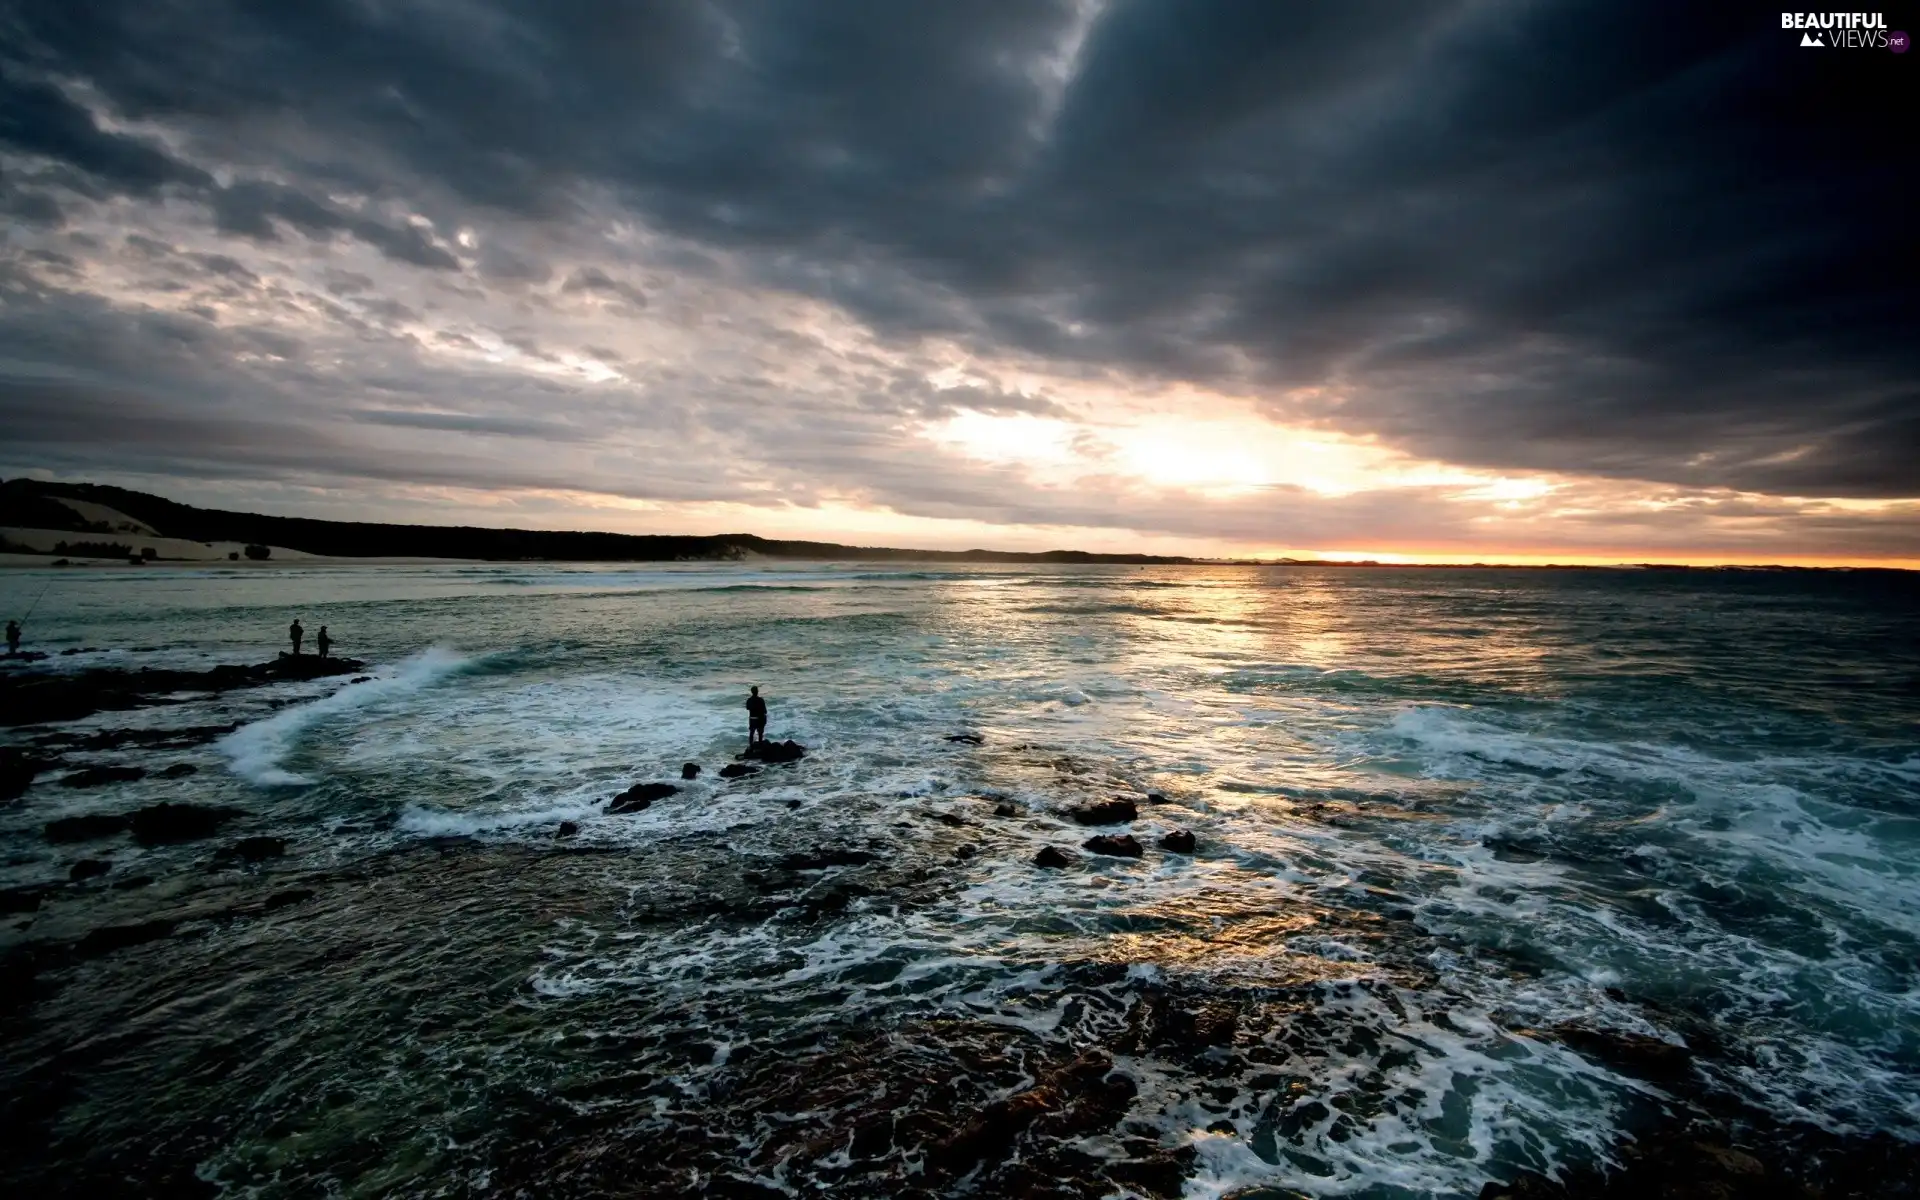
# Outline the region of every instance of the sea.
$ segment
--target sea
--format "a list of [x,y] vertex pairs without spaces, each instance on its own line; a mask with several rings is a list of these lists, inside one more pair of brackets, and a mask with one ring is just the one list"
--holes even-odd
[[[272,660],[294,618],[366,667],[361,675],[174,696],[158,706],[0,731],[17,748],[66,737],[61,765],[0,811],[0,888],[49,888],[38,909],[7,915],[2,946],[39,964],[8,987],[1,1115],[15,1137],[2,1176],[40,1189],[233,1197],[563,1195],[1042,1195],[1474,1198],[1489,1181],[1611,1163],[1636,1134],[1703,1108],[1836,1136],[1920,1140],[1920,576],[1888,572],[752,563],[138,567],[0,572],[0,610],[24,613],[31,671],[206,667]],[[169,845],[49,842],[48,822],[166,802],[238,809],[216,836]],[[747,688],[768,698],[771,739],[804,745],[804,759],[722,779],[745,749]],[[73,749],[81,733],[213,726],[179,748]],[[610,798],[644,781],[679,789],[640,812],[608,813]],[[61,771],[141,765],[144,779],[63,788]],[[1136,803],[1131,823],[1088,827],[1073,812],[1118,797]],[[1090,852],[1090,836],[1132,833],[1139,858]],[[282,839],[284,854],[235,858],[239,839]],[[105,867],[67,883],[79,858]]]

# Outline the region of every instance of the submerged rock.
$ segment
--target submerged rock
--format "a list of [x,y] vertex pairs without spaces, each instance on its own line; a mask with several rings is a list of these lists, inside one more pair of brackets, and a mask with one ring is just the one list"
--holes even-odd
[[1120,857],[1139,858],[1144,853],[1141,844],[1130,834],[1097,835],[1087,840],[1083,845],[1087,850],[1095,854]]
[[791,740],[781,742],[764,741],[751,745],[742,757],[769,763],[784,763],[797,761],[804,757],[806,751],[805,747]]
[[862,865],[875,861],[876,856],[870,851],[822,847],[809,852],[797,852],[786,855],[779,864],[783,869],[791,871],[805,871],[822,870],[830,867]]
[[759,768],[743,763],[733,763],[722,767],[718,773],[721,778],[728,779],[742,778],[756,774]]
[[1018,806],[1010,802],[1003,801],[995,805],[994,813],[996,816],[1009,818],[1021,815],[1021,811]]
[[950,743],[961,743],[976,746],[984,745],[984,738],[982,734],[968,732],[946,736],[944,740]]
[[30,786],[36,776],[47,764],[14,747],[0,747],[0,802],[10,801],[22,795]]
[[197,774],[198,768],[195,764],[182,762],[173,764],[157,772],[155,777],[165,779],[175,779]]
[[135,811],[131,818],[130,827],[135,841],[144,847],[189,841],[211,836],[224,824],[245,814],[240,810],[225,807],[164,803]]
[[1690,1073],[1693,1055],[1688,1047],[1637,1033],[1597,1028],[1575,1023],[1567,1023],[1555,1027],[1550,1031],[1568,1046],[1623,1073],[1653,1080],[1681,1078]]
[[1032,860],[1036,866],[1047,868],[1061,868],[1069,866],[1073,860],[1068,854],[1053,846],[1042,847]]
[[244,838],[228,847],[220,854],[223,859],[238,859],[251,863],[284,856],[286,847],[285,838],[261,835]]
[[71,882],[79,882],[106,874],[111,870],[111,864],[105,860],[93,859],[80,859],[69,867],[68,877]]
[[44,835],[49,842],[64,843],[103,839],[126,831],[130,825],[130,818],[124,814],[94,814],[53,820],[44,826]]
[[685,762],[681,769],[681,778],[684,780],[693,780],[697,778],[700,773],[701,768],[699,764],[692,762]]
[[571,821],[562,821],[555,832],[556,839],[562,839],[576,836],[579,830],[578,823]]
[[679,789],[673,785],[662,783],[642,783],[634,785],[613,799],[606,811],[613,814],[631,813],[645,810],[654,802],[676,794]]
[[1122,797],[1117,797],[1111,800],[1073,809],[1070,814],[1076,822],[1085,825],[1101,825],[1132,822],[1138,816],[1136,806],[1132,800]]
[[1162,837],[1159,841],[1160,848],[1173,852],[1184,854],[1193,854],[1196,849],[1196,838],[1189,830],[1173,830]]
[[58,781],[61,786],[71,788],[95,787],[113,783],[138,781],[146,776],[146,769],[135,766],[98,766],[84,768],[64,776]]

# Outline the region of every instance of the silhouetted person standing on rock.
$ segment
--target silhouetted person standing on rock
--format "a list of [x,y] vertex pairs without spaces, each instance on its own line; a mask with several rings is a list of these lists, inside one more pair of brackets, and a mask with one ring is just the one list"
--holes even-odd
[[295,657],[300,655],[304,631],[300,621],[296,618],[291,624],[288,631],[292,647],[292,652]]
[[8,620],[6,627],[6,638],[9,656],[17,655],[21,638],[21,626],[17,620]]
[[316,637],[316,644],[318,656],[323,659],[328,657],[332,641],[328,633],[327,627],[323,623]]
[[749,716],[749,746],[765,741],[765,732],[767,720],[767,705],[765,699],[760,696],[758,686],[753,686],[745,703]]

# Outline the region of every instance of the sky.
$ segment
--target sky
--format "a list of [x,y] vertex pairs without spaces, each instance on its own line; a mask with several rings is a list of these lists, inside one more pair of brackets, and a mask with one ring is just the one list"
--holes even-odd
[[[868,544],[1448,561],[1920,563],[1920,257],[1915,232],[1920,53],[1896,54],[1870,29],[1809,49],[1775,7],[1612,0],[804,0],[0,0],[0,474],[116,483],[207,506],[343,519],[803,537]],[[1884,31],[1920,30],[1920,5],[1879,13]]]

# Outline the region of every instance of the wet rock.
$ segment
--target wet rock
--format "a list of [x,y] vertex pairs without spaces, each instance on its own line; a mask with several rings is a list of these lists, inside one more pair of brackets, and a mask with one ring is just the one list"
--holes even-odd
[[1567,1045],[1583,1054],[1623,1073],[1651,1080],[1669,1080],[1686,1076],[1691,1072],[1692,1052],[1688,1047],[1636,1033],[1595,1028],[1570,1022],[1556,1027],[1550,1031]]
[[366,665],[355,660],[304,655],[297,658],[283,653],[276,661],[251,665],[222,665],[203,671],[145,668],[136,670],[105,668],[69,673],[37,671],[8,672],[0,676],[0,726],[20,726],[75,720],[102,711],[124,711],[165,703],[174,692],[217,692],[295,680],[309,680],[361,671]]
[[611,814],[633,813],[645,810],[654,802],[676,794],[679,789],[673,785],[662,783],[641,783],[634,785],[613,799],[606,811]]
[[1150,792],[1145,795],[1145,801],[1150,804],[1157,804],[1155,805],[1167,804],[1171,802],[1167,796],[1161,793],[1155,792]]
[[244,838],[223,850],[221,855],[222,859],[237,859],[251,863],[255,863],[284,856],[286,848],[285,838],[261,835]]
[[787,802],[786,807],[790,810],[796,810],[800,808],[802,803],[799,799],[792,799]]
[[195,764],[182,762],[170,765],[156,773],[156,778],[169,779],[174,779],[186,777],[197,773],[198,768]]
[[306,902],[314,897],[316,891],[306,888],[294,888],[274,893],[261,902],[259,912],[269,912],[293,905]]
[[699,764],[692,762],[685,762],[681,769],[681,778],[684,780],[693,780],[697,778],[700,773],[701,768]]
[[935,819],[950,827],[957,828],[966,827],[969,823],[963,818],[956,814],[949,812],[938,812],[933,814]]
[[1036,866],[1047,868],[1063,868],[1071,865],[1073,859],[1065,852],[1055,847],[1049,846],[1041,848],[1033,860]]
[[1098,825],[1129,823],[1137,817],[1137,808],[1132,800],[1121,797],[1110,800],[1073,809],[1070,814],[1076,822],[1085,825]]
[[69,788],[86,788],[116,783],[136,781],[145,777],[146,769],[135,766],[100,766],[85,768],[65,775],[58,781],[61,786]]
[[74,954],[79,957],[92,957],[171,936],[176,928],[176,922],[169,920],[154,920],[145,922],[106,926],[90,931],[74,945]]
[[58,819],[44,825],[44,835],[49,842],[67,843],[105,839],[126,831],[130,826],[130,818],[123,814],[96,814]]
[[950,743],[961,743],[976,746],[984,745],[984,737],[977,733],[968,732],[947,736],[944,740]]
[[58,733],[41,738],[43,744],[57,744],[70,749],[92,751],[114,750],[132,746],[151,748],[186,748],[208,743],[239,728],[238,722],[221,724],[157,729],[125,728],[98,731],[84,734]]
[[360,684],[372,681],[372,676],[357,676],[349,680],[349,684]]
[[806,751],[805,747],[791,740],[781,742],[764,741],[752,744],[741,757],[768,763],[785,763],[797,761],[804,757]]
[[1192,1051],[1217,1046],[1227,1046],[1233,1044],[1239,1025],[1239,1016],[1234,1008],[1226,1004],[1182,1003],[1169,1000],[1154,1010],[1152,1021],[1155,1040],[1159,1045],[1179,1047]]
[[979,848],[970,844],[964,844],[954,849],[952,854],[953,858],[964,860],[970,859],[976,856]]
[[224,824],[246,814],[240,810],[215,806],[164,803],[135,811],[130,822],[130,828],[136,842],[143,846],[151,846],[184,842],[211,836]]
[[96,859],[82,859],[73,863],[69,868],[68,877],[71,882],[78,882],[104,875],[110,871],[111,865],[108,861]]
[[1060,1069],[1043,1075],[1034,1087],[983,1107],[953,1133],[928,1145],[926,1159],[930,1171],[943,1176],[959,1175],[979,1164],[995,1165],[1010,1158],[1017,1143],[1032,1127],[1043,1123],[1050,1133],[1086,1135],[1108,1129],[1121,1120],[1138,1087],[1126,1077],[1112,1075],[1113,1059],[1102,1051],[1089,1051]]
[[579,828],[578,823],[571,821],[562,821],[554,834],[557,839],[569,838],[577,835]]
[[14,747],[0,747],[0,804],[23,795],[46,764]]
[[758,772],[758,768],[744,763],[733,763],[722,767],[718,773],[721,778],[728,779],[737,779],[753,775]]
[[37,911],[45,891],[44,887],[32,886],[0,889],[0,913],[16,913]]
[[1096,835],[1085,842],[1084,847],[1092,853],[1100,855],[1133,858],[1140,858],[1144,852],[1141,845],[1130,833],[1119,835]]
[[116,890],[131,890],[149,886],[154,882],[153,877],[144,875],[126,877],[115,881],[111,886]]
[[1003,801],[995,805],[994,814],[999,817],[1011,818],[1021,816],[1021,811],[1018,806],[1010,802]]
[[1197,843],[1194,835],[1188,830],[1173,830],[1164,835],[1159,841],[1160,848],[1168,851],[1183,854],[1191,854],[1195,852]]

